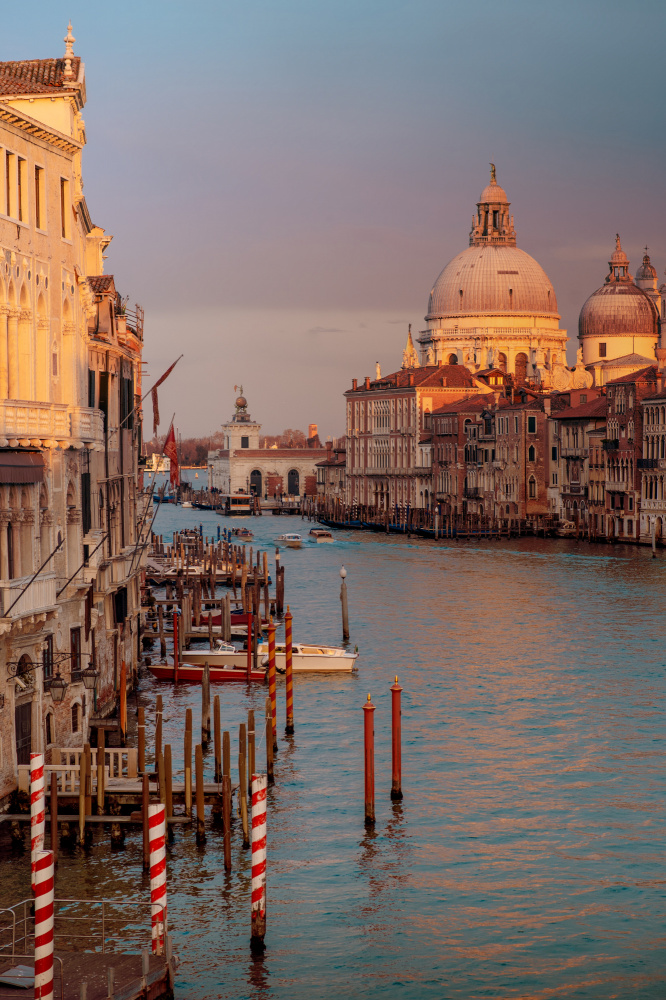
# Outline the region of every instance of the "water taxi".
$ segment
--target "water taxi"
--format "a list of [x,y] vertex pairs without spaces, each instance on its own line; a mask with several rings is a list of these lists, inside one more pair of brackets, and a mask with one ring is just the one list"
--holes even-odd
[[[310,673],[351,672],[354,668],[359,652],[348,652],[344,648],[304,643],[294,643],[292,647],[292,668],[294,673]],[[246,670],[247,662],[247,650],[238,650],[225,643],[218,642],[213,650],[186,650],[181,653],[182,667],[197,667],[201,672],[204,665],[208,661],[213,681],[213,669],[231,669],[241,671]],[[284,643],[276,643],[276,670],[281,673],[286,672],[286,648]],[[268,644],[264,642],[257,646],[258,661],[261,666],[261,671],[265,672],[268,666]]]
[[239,492],[234,494],[228,494],[220,496],[221,507],[217,512],[227,516],[246,515],[251,514],[253,510],[254,500],[253,496],[249,494]]
[[311,529],[309,533],[308,539],[310,542],[321,543],[326,543],[333,542],[334,538],[331,532],[323,529]]
[[234,536],[245,539],[253,539],[253,532],[249,528],[243,527],[236,527],[231,529],[231,532]]
[[301,535],[297,533],[285,533],[276,538],[276,542],[282,544],[287,547],[294,548],[301,548],[303,539]]

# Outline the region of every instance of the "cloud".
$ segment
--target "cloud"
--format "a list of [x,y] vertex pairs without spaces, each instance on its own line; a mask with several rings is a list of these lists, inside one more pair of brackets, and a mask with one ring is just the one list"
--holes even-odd
[[316,326],[311,328],[306,331],[310,334],[335,334],[348,332],[345,330],[333,327],[329,328],[320,326]]

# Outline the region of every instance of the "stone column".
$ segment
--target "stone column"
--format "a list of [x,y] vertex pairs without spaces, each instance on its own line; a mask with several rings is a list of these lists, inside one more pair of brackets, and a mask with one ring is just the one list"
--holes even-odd
[[10,520],[11,514],[10,510],[0,510],[0,579],[4,580],[8,580],[8,562],[7,539],[7,526]]
[[9,310],[7,306],[2,306],[0,309],[0,399],[4,400],[8,398],[8,316]]
[[21,309],[19,316],[18,331],[19,351],[18,366],[19,398],[23,400],[29,400],[33,398],[33,376],[32,369],[34,364],[35,352],[32,318],[31,310]]
[[18,331],[19,311],[13,309],[9,311],[7,325],[8,359],[8,398],[14,400],[19,399],[19,354]]

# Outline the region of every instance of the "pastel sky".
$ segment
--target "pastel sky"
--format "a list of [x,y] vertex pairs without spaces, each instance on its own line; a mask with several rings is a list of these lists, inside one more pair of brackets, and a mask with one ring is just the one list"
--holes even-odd
[[646,243],[661,277],[665,268],[663,103],[666,6],[662,0],[559,0],[454,0],[280,0],[115,1],[110,5],[78,0],[38,0],[4,7],[0,59],[59,57],[69,17],[87,78],[85,192],[93,220],[114,235],[106,266],[121,291],[146,308],[147,387],[181,351],[186,355],[161,391],[160,408],[166,422],[174,410],[182,436],[211,434],[233,412],[234,384],[243,383],[253,416],[270,432],[317,422],[323,437],[344,432],[344,391],[355,377],[398,369],[408,323],[422,330],[429,289],[446,262],[467,245],[471,217],[492,161],[512,203],[519,246],[538,259],[555,285],[564,328],[575,338],[578,314],[586,297],[603,282],[617,230],[636,270]]

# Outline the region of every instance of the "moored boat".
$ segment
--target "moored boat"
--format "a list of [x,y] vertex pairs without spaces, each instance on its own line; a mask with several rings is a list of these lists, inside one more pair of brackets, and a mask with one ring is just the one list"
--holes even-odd
[[[307,673],[350,672],[354,669],[359,652],[347,652],[345,648],[303,643],[293,643],[292,650],[292,669],[294,673]],[[286,672],[286,647],[284,643],[277,643],[276,648],[276,670],[281,673]],[[268,646],[265,642],[258,645],[258,654],[261,658],[262,665],[268,667]]]
[[[211,662],[210,653],[206,658],[209,664],[210,679],[212,683],[229,682],[248,682],[248,674],[246,665],[241,668]],[[179,664],[177,677],[178,683],[201,683],[204,669],[204,664],[183,663]],[[162,664],[153,664],[148,668],[153,676],[159,680],[175,681],[174,666],[171,662]],[[264,682],[266,674],[265,668],[250,671],[249,680],[255,682]]]
[[308,539],[310,542],[321,543],[329,543],[334,541],[334,538],[331,532],[323,529],[311,529],[309,533]]

